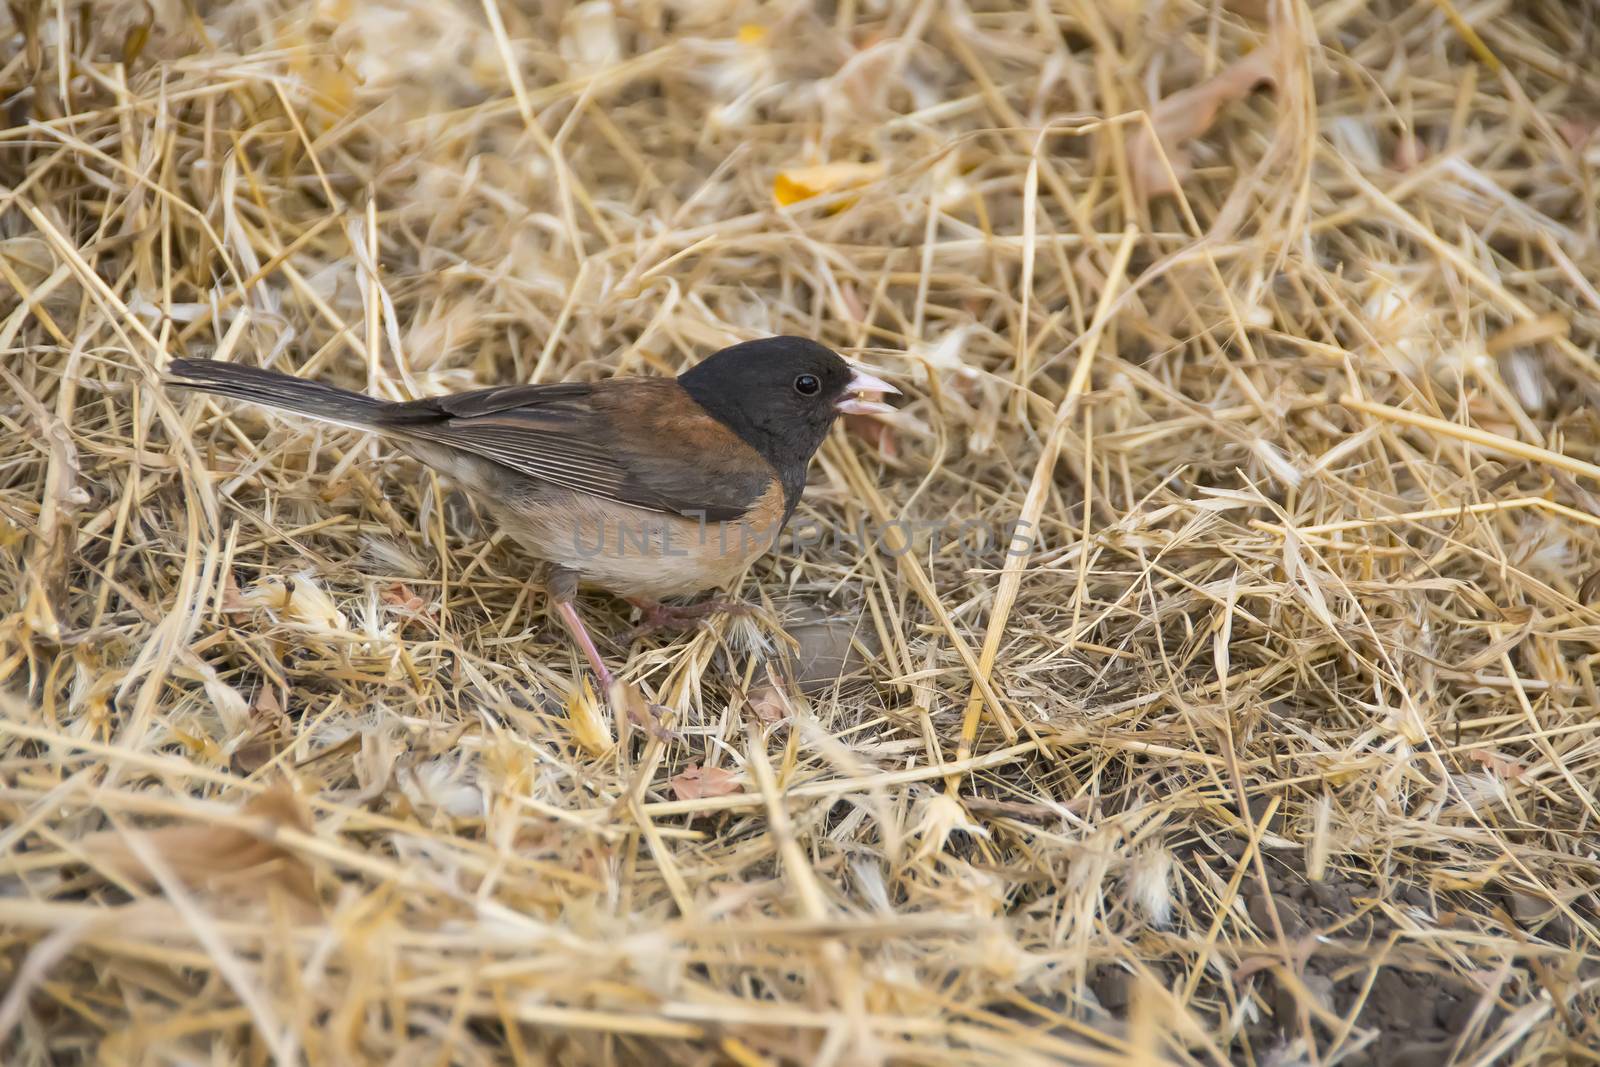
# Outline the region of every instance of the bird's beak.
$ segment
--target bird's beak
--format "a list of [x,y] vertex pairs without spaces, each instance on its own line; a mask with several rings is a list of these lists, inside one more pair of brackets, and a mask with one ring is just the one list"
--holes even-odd
[[846,394],[836,405],[836,411],[845,414],[887,414],[896,411],[891,405],[875,400],[864,399],[860,394],[866,393],[887,394],[900,394],[896,387],[858,367],[853,367],[853,377],[847,385]]

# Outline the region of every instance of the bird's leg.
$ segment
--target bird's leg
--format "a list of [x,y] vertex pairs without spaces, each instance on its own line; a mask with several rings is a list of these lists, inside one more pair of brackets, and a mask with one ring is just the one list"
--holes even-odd
[[572,600],[557,600],[556,604],[557,610],[573,639],[584,654],[596,675],[603,693],[609,698],[612,687],[616,681],[615,675],[609,669],[588,632]]
[[616,689],[617,679],[605,662],[587,629],[575,604],[577,577],[567,570],[552,570],[547,581],[547,591],[555,603],[558,613],[574,641],[587,659],[597,678],[604,700],[615,708],[616,701],[620,699],[631,720],[662,740],[673,740],[673,735],[662,727],[652,705],[648,714],[638,711],[643,702],[629,700]]
[[719,613],[745,615],[754,611],[750,605],[730,598],[714,598],[691,605],[670,605],[646,598],[627,598],[629,602],[643,613],[640,622],[622,635],[621,642],[627,644],[641,636],[663,629],[681,630],[694,628],[706,616]]
[[597,677],[603,694],[609,700],[611,689],[616,680],[615,675],[609,670],[583,622],[575,604],[578,582],[577,574],[564,568],[552,567],[547,574],[545,582],[547,593],[556,606],[557,611],[575,643],[584,654]]

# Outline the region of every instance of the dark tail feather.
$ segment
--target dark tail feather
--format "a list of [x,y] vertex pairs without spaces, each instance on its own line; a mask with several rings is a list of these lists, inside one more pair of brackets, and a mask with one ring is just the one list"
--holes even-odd
[[242,400],[331,422],[363,428],[372,427],[380,411],[390,405],[374,398],[321,383],[259,368],[219,361],[198,359],[174,359],[167,368],[173,376],[166,384]]

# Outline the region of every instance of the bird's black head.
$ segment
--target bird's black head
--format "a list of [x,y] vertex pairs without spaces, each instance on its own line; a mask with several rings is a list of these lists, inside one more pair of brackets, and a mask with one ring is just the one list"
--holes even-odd
[[858,398],[861,391],[898,392],[889,384],[855,369],[829,348],[803,337],[780,336],[741,343],[721,350],[679,376],[678,381],[692,398],[773,464],[792,496],[804,485],[806,466],[827,435],[835,418],[842,413],[893,410],[886,405]]

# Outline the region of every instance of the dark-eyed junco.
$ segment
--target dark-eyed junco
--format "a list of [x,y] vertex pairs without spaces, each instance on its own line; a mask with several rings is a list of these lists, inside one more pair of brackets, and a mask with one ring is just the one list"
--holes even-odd
[[898,393],[893,386],[851,365],[823,345],[800,337],[773,337],[726,347],[676,378],[619,378],[594,382],[504,386],[402,402],[390,402],[274,371],[211,360],[173,359],[174,384],[381,434],[421,461],[449,475],[493,513],[504,529],[547,565],[546,588],[607,693],[614,681],[572,602],[580,582],[628,598],[656,621],[706,610],[665,608],[660,600],[725,585],[770,548],[800,499],[810,461],[839,414],[893,411],[860,393]]

